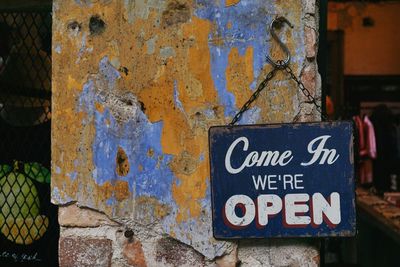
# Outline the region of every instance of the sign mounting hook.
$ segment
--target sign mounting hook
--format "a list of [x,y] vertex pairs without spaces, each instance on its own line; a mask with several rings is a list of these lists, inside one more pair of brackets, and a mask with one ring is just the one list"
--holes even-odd
[[286,54],[286,59],[284,60],[280,60],[274,61],[268,54],[266,57],[267,61],[276,68],[280,69],[284,69],[285,67],[289,65],[291,57],[290,52],[287,46],[282,42],[278,36],[275,31],[275,28],[281,28],[283,25],[285,23],[292,28],[293,28],[293,26],[285,17],[281,16],[276,18],[271,22],[269,29],[269,31],[274,40],[278,43],[281,48]]

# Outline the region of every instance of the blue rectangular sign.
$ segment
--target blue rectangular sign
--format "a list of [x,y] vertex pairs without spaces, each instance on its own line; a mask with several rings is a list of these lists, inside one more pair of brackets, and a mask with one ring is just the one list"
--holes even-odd
[[220,126],[210,128],[209,134],[214,237],[227,239],[242,238],[351,236],[355,234],[356,221],[355,210],[355,195],[353,149],[353,128],[351,122],[322,122],[320,123],[288,124],[234,126]]

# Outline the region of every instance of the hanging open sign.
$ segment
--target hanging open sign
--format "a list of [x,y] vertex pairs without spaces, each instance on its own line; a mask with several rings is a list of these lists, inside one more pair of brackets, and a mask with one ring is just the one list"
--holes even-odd
[[224,126],[212,127],[209,132],[213,220],[213,230],[215,238],[240,238],[334,236],[354,236],[356,227],[353,149],[353,131],[351,122],[323,122],[319,123],[289,124],[234,126]]

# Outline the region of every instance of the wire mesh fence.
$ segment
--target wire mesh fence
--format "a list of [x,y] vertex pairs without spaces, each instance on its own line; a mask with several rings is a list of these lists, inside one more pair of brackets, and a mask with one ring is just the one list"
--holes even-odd
[[58,246],[59,228],[57,220],[57,208],[50,203],[50,134],[51,106],[51,10],[0,10],[0,165],[0,266],[58,266]]

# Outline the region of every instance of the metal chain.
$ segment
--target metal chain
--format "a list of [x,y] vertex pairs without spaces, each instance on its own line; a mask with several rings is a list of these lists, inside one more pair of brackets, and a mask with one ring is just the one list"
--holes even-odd
[[320,113],[323,120],[327,120],[327,116],[323,113],[321,105],[320,105],[312,95],[311,93],[298,78],[294,75],[293,71],[290,67],[289,65],[286,65],[284,69],[296,83],[297,83],[298,87],[307,98],[310,104],[311,103],[315,105],[317,111]]
[[315,104],[316,110],[320,113],[323,120],[327,120],[327,116],[322,112],[322,108],[321,106],[312,95],[311,93],[298,78],[294,74],[292,70],[288,64],[281,60],[278,60],[271,71],[267,74],[266,78],[262,81],[255,92],[251,96],[248,101],[244,104],[240,110],[233,118],[229,125],[233,125],[240,120],[244,112],[245,112],[249,109],[251,104],[257,99],[259,95],[266,87],[268,83],[275,75],[276,71],[283,70],[290,75],[291,79],[297,83],[298,87],[301,91],[307,98],[310,103]]

